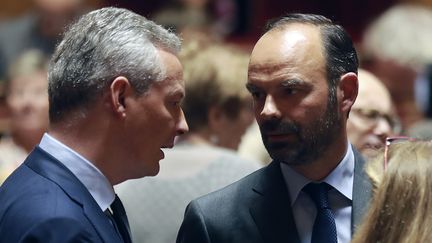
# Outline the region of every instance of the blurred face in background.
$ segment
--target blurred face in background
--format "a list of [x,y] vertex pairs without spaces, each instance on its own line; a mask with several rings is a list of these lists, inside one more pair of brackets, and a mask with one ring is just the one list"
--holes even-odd
[[48,116],[48,99],[47,88],[48,84],[46,72],[38,71],[31,74],[18,76],[10,80],[10,82],[7,97],[7,103],[10,109],[11,115],[11,128],[12,132],[17,131],[33,131],[38,130],[45,131],[47,128],[49,123]]
[[241,140],[247,129],[252,123],[254,118],[254,114],[252,108],[252,101],[247,98],[241,106],[234,117],[223,111],[220,112],[219,118],[216,118],[218,124],[216,128],[216,135],[219,141],[215,142],[218,146],[234,150],[237,150],[241,141]]
[[36,10],[40,12],[40,30],[45,36],[55,38],[64,31],[65,26],[67,26],[72,20],[78,16],[84,11],[87,0],[34,0]]
[[394,112],[390,95],[388,91],[378,78],[368,72],[363,70],[359,70],[359,91],[357,99],[352,108],[347,124],[348,137],[350,141],[361,153],[367,157],[374,156],[378,149],[384,146],[386,137],[396,135],[398,128],[397,120]]

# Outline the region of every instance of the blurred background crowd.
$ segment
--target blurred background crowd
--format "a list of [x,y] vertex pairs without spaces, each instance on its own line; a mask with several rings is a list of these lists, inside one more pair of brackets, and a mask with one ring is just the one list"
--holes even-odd
[[[134,213],[129,214],[135,239],[142,242],[146,236],[152,242],[165,237],[167,242],[172,242],[186,205],[191,199],[228,184],[271,161],[262,144],[258,127],[253,119],[252,102],[245,88],[249,52],[259,37],[266,21],[289,12],[300,12],[321,14],[334,20],[346,28],[353,38],[360,58],[359,95],[351,113],[348,125],[349,139],[367,158],[384,145],[385,138],[392,135],[407,135],[419,138],[432,138],[432,26],[432,0],[335,0],[321,1],[313,0],[291,1],[269,0],[162,0],[0,0],[0,184],[19,165],[48,128],[48,107],[46,70],[50,56],[65,26],[85,12],[104,6],[114,6],[128,8],[180,34],[184,42],[180,58],[184,67],[187,96],[183,105],[190,128],[190,133],[178,139],[178,146],[167,153],[166,159],[161,162],[161,171],[158,177],[133,182],[118,188],[127,209],[134,208]],[[148,217],[135,218],[136,210],[144,201]],[[172,218],[161,215],[156,216],[147,212],[159,212],[171,209],[168,213]],[[148,231],[141,236],[137,232],[145,227]],[[175,195],[176,191],[188,192],[181,197]],[[150,194],[154,199],[142,198]],[[136,194],[137,190],[146,193]],[[172,228],[169,234],[163,233]]]

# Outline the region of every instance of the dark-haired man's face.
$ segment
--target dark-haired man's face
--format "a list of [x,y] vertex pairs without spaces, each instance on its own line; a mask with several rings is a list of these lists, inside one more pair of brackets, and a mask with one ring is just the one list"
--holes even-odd
[[283,30],[275,30],[267,33],[256,44],[251,56],[248,75],[249,79],[247,86],[254,99],[255,115],[260,128],[264,144],[273,159],[292,165],[308,164],[312,162],[327,150],[329,145],[333,144],[342,131],[342,122],[338,104],[334,94],[330,99],[327,81],[326,69],[319,31],[314,26],[299,24],[293,24]]

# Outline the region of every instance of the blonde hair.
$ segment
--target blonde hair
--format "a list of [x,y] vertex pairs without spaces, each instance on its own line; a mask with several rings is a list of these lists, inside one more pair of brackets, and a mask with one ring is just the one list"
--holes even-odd
[[21,76],[30,75],[38,71],[47,71],[48,67],[48,57],[43,53],[39,50],[35,49],[28,49],[20,54],[10,66],[8,70],[8,74],[9,80]]
[[219,44],[199,44],[191,42],[190,44],[186,43],[180,54],[180,59],[184,68],[184,73],[186,96],[182,105],[191,131],[195,131],[207,125],[208,112],[211,107],[219,107],[229,118],[236,119],[240,110],[247,105],[251,105],[250,96],[245,87],[247,76],[247,71],[249,59],[249,55],[242,51],[231,46]]
[[382,153],[368,164],[366,170],[374,185],[374,195],[369,210],[358,229],[353,239],[352,243],[368,243],[372,242],[391,243],[397,242],[402,243],[432,242],[432,142],[428,141],[406,141],[390,144],[388,156],[389,160],[387,170],[383,170],[384,156]]

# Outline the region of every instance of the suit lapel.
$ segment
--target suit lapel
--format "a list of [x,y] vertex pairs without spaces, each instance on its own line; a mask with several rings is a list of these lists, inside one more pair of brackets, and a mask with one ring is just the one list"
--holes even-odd
[[[255,195],[254,204],[250,206],[250,212],[264,239],[264,242],[300,242],[292,212],[290,200],[288,192],[278,162],[272,162],[268,167],[263,170],[263,175],[253,188]],[[358,151],[353,148],[355,160],[353,188],[352,227],[352,234],[355,230],[355,227],[359,225],[363,216],[367,210],[372,190],[372,186],[370,181],[364,170],[365,161]]]
[[352,202],[353,200],[352,213],[352,233],[354,233],[356,228],[359,224],[368,207],[369,201],[371,197],[372,186],[370,181],[367,175],[364,170],[365,162],[363,158],[357,150],[353,148],[355,160],[354,174],[353,189],[353,195]]
[[38,147],[36,147],[29,156],[24,163],[29,167],[42,176],[52,181],[56,184],[74,201],[83,207],[84,213],[96,230],[104,242],[123,242],[115,231],[106,215],[104,213],[100,208],[87,189],[75,176],[72,172],[65,167],[62,163]]
[[254,188],[253,186],[254,196],[253,203],[250,207],[250,212],[263,237],[264,242],[286,242],[300,242],[293,216],[288,192],[278,162],[272,162],[268,167],[263,170],[262,175]]

